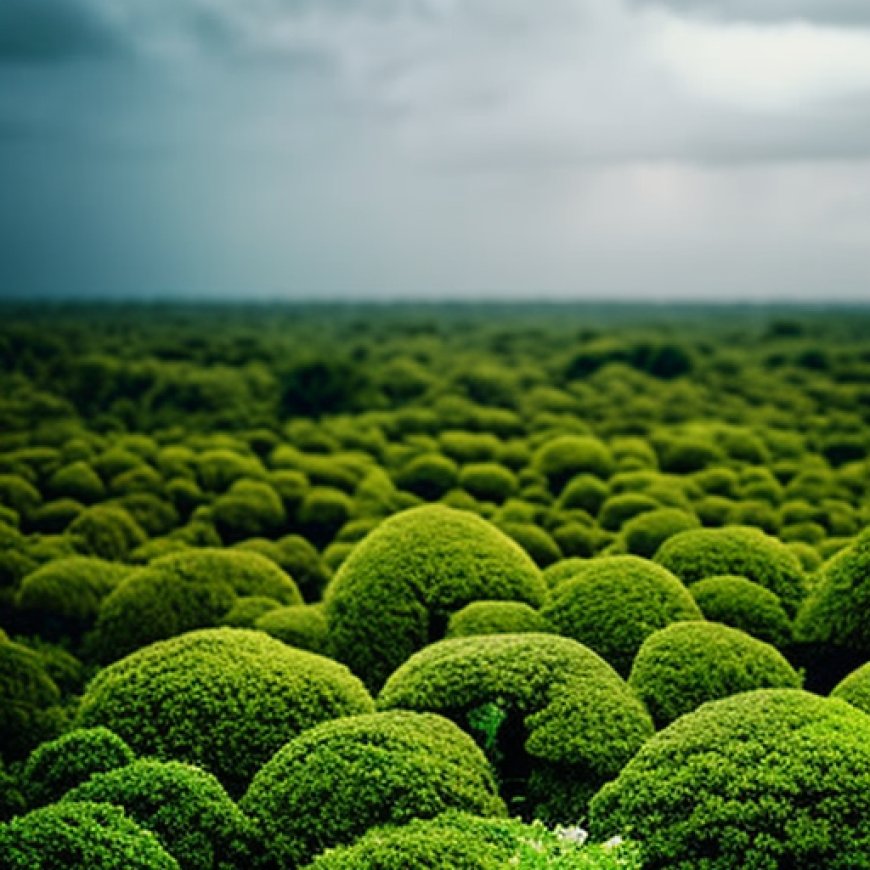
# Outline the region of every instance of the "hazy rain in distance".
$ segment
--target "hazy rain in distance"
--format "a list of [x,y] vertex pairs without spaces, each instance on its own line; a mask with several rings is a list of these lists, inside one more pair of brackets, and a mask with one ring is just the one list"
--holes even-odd
[[425,297],[683,298],[867,300],[870,296],[870,3],[863,0],[258,0],[1,0],[0,13],[0,296]]

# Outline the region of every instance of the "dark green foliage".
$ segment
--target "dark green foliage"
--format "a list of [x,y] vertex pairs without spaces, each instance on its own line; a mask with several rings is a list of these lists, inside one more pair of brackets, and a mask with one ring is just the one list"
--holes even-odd
[[345,492],[333,487],[317,486],[307,492],[299,509],[298,518],[305,536],[314,544],[321,547],[331,541],[339,529],[346,523],[353,513],[353,501]]
[[352,410],[360,406],[362,395],[368,386],[360,368],[352,362],[335,356],[325,357],[313,357],[297,362],[280,374],[281,386],[280,409],[283,416],[319,416],[323,414]]
[[121,808],[104,804],[83,802],[69,802],[41,808],[0,826],[0,853],[8,870],[134,870],[179,870],[179,865],[160,844],[157,838],[127,817]]
[[535,632],[539,633],[547,631],[546,624],[538,612],[527,604],[513,601],[477,601],[469,604],[450,616],[445,637],[462,637],[476,635]]
[[502,815],[505,811],[487,760],[471,739],[453,723],[437,715],[397,711],[350,717],[316,726],[290,741],[257,773],[240,805],[261,827],[279,866],[297,866],[305,863],[327,848],[348,843],[375,826],[433,817],[451,808],[483,815]]
[[499,524],[502,531],[519,544],[540,568],[544,568],[563,559],[563,554],[551,536],[543,529],[532,523],[520,523],[504,522]]
[[26,811],[26,803],[18,783],[14,776],[6,770],[1,756],[0,759],[0,831],[3,822]]
[[548,586],[551,590],[566,580],[573,578],[586,566],[588,559],[577,557],[571,557],[554,564],[545,569],[543,573],[544,578]]
[[115,769],[96,774],[70,792],[63,801],[110,804],[122,808],[130,818],[144,829],[151,831],[183,870],[230,870],[251,865],[258,852],[257,833],[253,824],[236,806],[214,776],[194,766],[179,762],[163,762],[143,759]]
[[567,482],[577,475],[587,473],[606,479],[613,469],[613,459],[608,447],[598,439],[588,436],[574,436],[566,435],[548,441],[541,446],[534,456],[534,467],[547,477],[552,492],[560,493]]
[[643,849],[644,867],[676,870],[791,867],[806,870],[853,870],[870,867],[870,717],[840,701],[823,699],[798,689],[757,690],[708,704],[675,722],[645,745],[614,782],[604,787],[592,802],[590,827],[593,837],[606,836],[615,829],[626,831]]
[[721,624],[704,622],[683,622],[670,625],[652,634],[644,641],[634,661],[628,683],[647,706],[658,728],[662,727],[706,702],[753,689],[774,688],[800,688],[802,681],[783,656],[773,647],[739,630]]
[[851,704],[866,713],[870,714],[870,661],[845,677],[831,692],[831,697],[838,698]]
[[559,506],[564,510],[581,509],[592,515],[596,515],[609,494],[609,487],[596,476],[589,474],[580,474],[570,480],[563,490],[559,498]]
[[286,519],[283,502],[278,494],[269,484],[264,482],[241,479],[232,484],[229,490],[215,501],[212,508],[212,515],[215,526],[223,541],[229,543],[257,536],[268,536],[279,533]]
[[369,686],[379,687],[395,667],[428,642],[442,637],[450,614],[476,599],[516,600],[539,606],[544,596],[544,583],[536,566],[520,547],[480,517],[439,506],[428,506],[408,510],[385,521],[357,546],[342,565],[326,594],[327,619],[330,625],[330,639],[336,656],[350,666]]
[[51,477],[47,484],[47,490],[53,498],[69,498],[83,503],[90,504],[101,501],[105,496],[106,492],[105,487],[100,477],[88,463],[83,461],[77,461],[57,470]]
[[286,535],[274,542],[263,539],[252,539],[237,545],[239,549],[255,551],[271,559],[277,564],[295,581],[305,600],[311,602],[318,601],[329,578],[329,573],[326,569],[316,548],[307,540],[298,534]]
[[639,557],[629,555],[606,557],[587,561],[572,578],[560,583],[552,590],[550,599],[541,611],[542,616],[558,633],[576,640],[593,649],[622,674],[627,675],[634,657],[644,640],[656,630],[676,621],[701,619],[701,613],[690,594],[675,576],[660,566]]
[[459,473],[458,484],[476,499],[500,503],[515,493],[517,486],[516,475],[505,466],[492,462],[486,463],[473,463],[463,466]]
[[625,522],[622,528],[622,533],[628,552],[645,558],[652,558],[663,542],[677,533],[698,527],[700,523],[696,517],[676,508],[660,508],[637,515]]
[[103,661],[111,661],[149,643],[199,628],[215,625],[230,611],[238,596],[265,596],[287,604],[302,603],[301,595],[292,580],[271,561],[257,553],[232,550],[203,549],[178,552],[158,558],[145,567],[132,572],[102,601],[96,625],[93,649]]
[[626,492],[611,496],[601,506],[598,518],[601,527],[609,531],[617,531],[628,521],[643,514],[660,509],[661,505],[654,497],[638,492]]
[[240,793],[260,766],[283,744],[305,728],[333,717],[370,711],[373,702],[359,681],[337,662],[289,647],[261,632],[226,628],[193,631],[179,637],[155,643],[102,670],[87,687],[75,722],[80,726],[104,725],[120,735],[137,753],[192,762],[214,773],[232,795]]
[[558,822],[573,823],[584,814],[586,803],[599,784],[614,776],[653,731],[648,714],[609,665],[588,649],[571,640],[547,634],[516,634],[467,637],[440,641],[415,654],[390,677],[377,700],[381,709],[402,708],[436,712],[449,717],[474,735],[489,754],[498,771],[502,793],[513,811]]
[[135,758],[133,752],[123,740],[105,727],[75,729],[49,742],[43,743],[30,754],[22,773],[22,784],[29,803],[33,807],[55,802],[71,789],[86,781],[94,774],[112,770],[130,764]]
[[552,532],[553,539],[560,550],[565,557],[574,557],[589,558],[594,554],[601,539],[600,533],[591,527],[579,522],[569,522],[554,528]]
[[203,490],[213,493],[224,493],[236,481],[244,478],[257,479],[265,477],[265,468],[257,457],[243,454],[227,448],[217,448],[203,452],[196,457],[196,468],[198,480]]
[[428,501],[437,500],[455,486],[458,478],[458,467],[454,461],[443,455],[436,453],[419,455],[414,458],[395,475],[396,485]]
[[322,606],[314,604],[298,604],[269,609],[253,622],[254,627],[289,645],[325,655],[329,655],[328,625]]
[[795,625],[796,635],[804,641],[819,641],[858,652],[866,656],[870,653],[870,529],[867,529],[853,544],[834,555],[820,570],[813,590],[798,615]]
[[58,734],[65,723],[65,714],[61,707],[61,692],[47,671],[44,661],[38,653],[0,635],[0,755],[8,761],[24,758],[34,747]]
[[40,491],[28,481],[19,475],[5,474],[0,474],[0,504],[12,509],[21,517],[28,517],[39,507],[43,500]]
[[665,542],[655,556],[655,561],[672,571],[687,585],[711,576],[736,575],[753,581],[775,593],[781,600],[788,613],[793,614],[804,597],[806,581],[800,562],[787,546],[757,529],[737,526],[718,529],[689,530],[676,535]]
[[146,534],[126,509],[117,505],[96,505],[82,512],[69,526],[68,532],[79,552],[112,561],[124,561],[132,551],[146,541]]
[[267,612],[283,606],[273,598],[262,596],[242,596],[237,598],[232,607],[222,619],[221,624],[228,627],[245,628],[253,628],[256,621]]
[[778,597],[768,589],[744,578],[728,575],[708,578],[691,585],[689,590],[706,619],[734,627],[775,646],[782,647],[790,643],[792,639],[791,623]]
[[116,503],[125,509],[140,526],[148,536],[157,536],[169,533],[179,525],[180,519],[179,512],[171,502],[152,492],[135,492],[118,498]]

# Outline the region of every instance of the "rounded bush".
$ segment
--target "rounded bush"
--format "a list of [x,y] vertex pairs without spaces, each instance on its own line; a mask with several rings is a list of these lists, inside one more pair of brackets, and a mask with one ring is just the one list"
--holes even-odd
[[310,605],[298,604],[269,609],[254,622],[254,627],[289,645],[325,655],[329,653],[328,624],[321,605]]
[[532,633],[467,637],[440,641],[416,653],[390,676],[377,701],[381,709],[401,708],[445,714],[477,739],[497,769],[502,793],[512,810],[558,822],[574,822],[583,815],[589,798],[602,783],[615,775],[652,732],[652,723],[646,711],[611,667],[590,650],[565,637]]
[[287,604],[301,603],[302,598],[294,582],[270,560],[256,553],[233,550],[203,549],[182,551],[158,558],[146,566],[132,572],[103,600],[96,623],[94,648],[103,661],[111,661],[150,643],[194,629],[217,625],[230,610],[239,596],[265,596]]
[[656,499],[644,493],[636,492],[626,492],[611,496],[603,503],[599,511],[598,520],[602,528],[609,531],[619,531],[625,523],[632,519],[652,511],[656,511],[662,507]]
[[51,561],[25,577],[22,581],[16,600],[17,607],[38,630],[41,636],[48,638],[68,637],[75,640],[93,626],[103,600],[131,570],[127,566],[92,557],[74,556]]
[[196,457],[195,464],[199,482],[204,490],[215,493],[225,492],[237,480],[243,478],[262,479],[265,475],[265,470],[258,457],[242,455],[224,447],[205,451]]
[[543,634],[547,629],[546,624],[538,612],[527,604],[511,601],[476,601],[465,606],[450,617],[446,632],[446,637],[461,637],[479,635],[534,632]]
[[540,568],[544,568],[562,559],[563,555],[552,537],[543,529],[533,523],[504,522],[499,524],[499,528],[522,547]]
[[575,557],[571,557],[549,566],[544,570],[543,575],[549,589],[552,590],[566,580],[570,579],[577,575],[587,564],[589,560],[585,558]]
[[312,602],[320,599],[329,575],[317,550],[309,541],[299,535],[291,534],[274,541],[260,538],[249,539],[236,545],[237,549],[260,553],[273,561],[294,579],[306,601]]
[[240,805],[260,826],[280,866],[301,866],[326,848],[348,843],[375,826],[432,817],[451,808],[485,815],[502,815],[505,811],[487,760],[472,739],[451,722],[437,715],[395,711],[346,718],[316,726],[287,743],[256,775]]
[[858,652],[870,656],[870,624],[866,615],[870,612],[870,528],[850,546],[838,552],[822,566],[818,573],[816,585],[798,615],[795,625],[796,634],[801,640],[826,643]]
[[542,616],[558,633],[583,643],[599,654],[621,674],[627,675],[633,659],[644,640],[656,630],[676,621],[702,619],[701,613],[687,589],[670,572],[658,565],[635,556],[626,555],[597,558],[586,562],[572,578],[559,584],[551,593],[550,599],[541,611]]
[[458,481],[460,486],[475,498],[484,501],[500,503],[504,501],[516,492],[518,484],[516,476],[512,471],[500,464],[490,462],[488,463],[474,463],[466,465],[460,470]]
[[46,534],[62,534],[67,528],[85,509],[84,505],[72,499],[63,498],[53,500],[45,503],[35,510],[31,516],[29,524],[34,531]]
[[591,515],[596,515],[609,494],[609,486],[596,476],[589,474],[581,474],[572,478],[563,489],[559,498],[559,507],[564,510],[573,510],[577,509],[585,511]]
[[572,557],[589,558],[595,553],[599,540],[599,535],[594,528],[579,522],[568,522],[553,529],[551,536],[565,557]]
[[65,715],[61,707],[61,692],[47,671],[42,657],[36,652],[20,644],[0,638],[0,755],[8,761],[23,758],[38,744],[57,735],[65,723]]
[[726,528],[691,530],[677,534],[665,542],[655,556],[655,561],[670,570],[687,585],[708,577],[727,575],[741,576],[770,590],[778,596],[789,614],[794,614],[805,593],[806,579],[800,562],[786,545],[755,528],[735,526]]
[[271,598],[263,596],[243,596],[236,599],[234,604],[221,621],[221,625],[239,628],[253,628],[256,621],[262,616],[272,610],[283,607],[280,603]]
[[72,538],[79,552],[113,561],[123,561],[137,547],[147,540],[146,534],[126,509],[117,505],[96,505],[81,512],[69,526],[67,532]]
[[625,831],[642,847],[644,867],[667,867],[675,870],[794,867],[809,870],[865,868],[870,850],[870,717],[841,701],[824,699],[794,688],[752,691],[710,703],[676,721],[645,744],[614,781],[604,787],[591,803],[591,836],[606,836],[614,830]]
[[0,474],[0,503],[12,509],[21,517],[28,517],[41,505],[43,500],[40,491],[31,483],[23,477],[15,474]]
[[693,515],[676,508],[659,508],[635,516],[624,523],[622,533],[628,553],[651,559],[664,541],[683,531],[700,527],[698,519]]
[[325,599],[333,649],[338,659],[348,664],[369,686],[379,687],[394,668],[427,643],[443,636],[450,614],[474,600],[515,600],[538,606],[544,598],[545,586],[539,571],[527,554],[513,541],[480,517],[438,505],[414,508],[387,519],[353,549],[334,578]]
[[346,523],[353,513],[353,501],[347,494],[336,488],[324,486],[316,486],[307,492],[299,509],[299,519],[305,536],[314,544],[321,547],[330,542],[341,527]]
[[87,504],[91,504],[103,500],[106,494],[105,487],[100,477],[86,461],[76,461],[59,469],[52,475],[47,484],[47,488],[53,498],[70,498]]
[[700,622],[683,622],[670,625],[649,636],[642,645],[634,661],[628,683],[647,706],[658,728],[662,727],[707,702],[754,689],[775,688],[801,688],[800,678],[783,656],[773,647],[737,629],[716,623]]
[[127,817],[121,808],[100,803],[70,802],[51,805],[18,817],[0,827],[0,852],[7,870],[152,870],[180,870],[179,865],[160,844],[157,838]]
[[166,851],[186,870],[233,870],[250,864],[257,856],[257,836],[255,826],[238,808],[214,776],[192,765],[174,761],[166,762],[142,759],[116,769],[96,774],[67,794],[63,801],[109,804],[122,808],[130,819],[156,836]]
[[761,640],[778,647],[788,645],[792,639],[791,623],[778,597],[772,592],[758,584],[741,577],[727,575],[707,578],[692,584],[689,590],[707,620],[724,624],[741,630]]
[[222,628],[196,631],[149,646],[102,670],[90,683],[82,699],[75,724],[81,726],[105,725],[126,740],[139,755],[152,754],[161,759],[189,761],[214,773],[232,795],[240,793],[257,770],[282,745],[303,730],[329,718],[371,711],[373,703],[361,683],[337,662],[286,645],[258,631]]
[[552,439],[546,442],[538,449],[533,458],[533,464],[536,469],[546,476],[552,493],[559,494],[569,480],[579,474],[587,473],[606,479],[613,470],[613,457],[607,446],[597,438],[586,436],[563,435]]
[[415,457],[396,474],[395,481],[400,488],[407,490],[428,501],[433,501],[440,498],[456,485],[458,474],[458,468],[455,462],[442,454],[430,453]]
[[122,739],[105,727],[75,729],[51,741],[42,744],[30,754],[22,773],[22,782],[25,793],[31,806],[44,805],[58,800],[71,789],[87,780],[91,775],[112,770],[129,764],[135,760],[134,753]]
[[830,696],[847,702],[866,713],[870,714],[870,661],[855,670],[838,683],[832,691]]
[[223,541],[233,542],[263,535],[267,536],[279,532],[286,519],[284,505],[279,495],[268,483],[243,479],[235,482],[226,493],[218,497],[212,507],[212,515],[215,526]]
[[26,808],[26,803],[16,778],[6,770],[1,756],[0,758],[0,823],[25,812]]

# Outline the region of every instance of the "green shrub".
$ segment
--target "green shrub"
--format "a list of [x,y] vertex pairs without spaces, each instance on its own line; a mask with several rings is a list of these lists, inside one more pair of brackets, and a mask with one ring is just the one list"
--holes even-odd
[[597,558],[586,562],[572,578],[558,584],[540,614],[558,633],[583,643],[599,654],[621,674],[627,675],[634,657],[644,640],[656,630],[676,621],[701,619],[701,613],[690,594],[675,576],[660,566],[635,556],[626,555]]
[[71,789],[86,781],[94,774],[116,769],[134,761],[135,757],[128,745],[118,736],[103,726],[85,729],[75,729],[51,741],[42,744],[31,753],[22,772],[22,784],[29,803],[33,807],[51,803],[58,800]]
[[299,535],[286,535],[274,542],[263,539],[251,539],[236,545],[238,549],[257,552],[272,560],[288,574],[296,583],[305,600],[311,602],[319,600],[330,575],[326,569],[316,548],[308,541]]
[[24,478],[18,475],[6,474],[0,474],[0,503],[15,511],[19,516],[25,518],[30,516],[42,503],[42,496],[38,489]]
[[870,714],[870,661],[845,677],[831,692],[831,696],[847,702],[866,713]]
[[716,577],[710,577],[692,584],[689,590],[707,620],[731,626],[777,647],[787,646],[792,640],[791,623],[779,599],[774,593],[758,584],[741,577],[724,575]]
[[714,466],[694,473],[691,477],[692,482],[702,490],[705,494],[721,496],[728,498],[735,498],[738,492],[739,480],[737,473],[731,468],[724,466]]
[[537,565],[542,568],[561,560],[563,555],[558,546],[549,534],[543,529],[532,523],[515,523],[508,522],[499,524],[500,529],[523,548]]
[[518,484],[516,476],[512,471],[502,465],[493,462],[468,464],[462,467],[459,473],[458,484],[475,498],[480,500],[501,503],[516,492]]
[[661,509],[660,503],[653,497],[641,492],[626,492],[608,497],[599,510],[598,521],[603,529],[614,532],[619,531],[626,522],[643,514]]
[[63,498],[53,500],[45,503],[35,510],[30,517],[29,526],[33,531],[48,534],[59,534],[65,531],[68,527],[85,508],[81,503],[72,499]]
[[254,622],[254,627],[289,645],[325,655],[329,654],[328,624],[321,605],[315,604],[298,604],[269,609]]
[[727,516],[727,525],[752,526],[771,535],[777,534],[779,527],[779,521],[777,511],[773,506],[765,501],[756,499],[733,502]]
[[165,489],[168,497],[176,509],[182,517],[189,517],[197,507],[204,503],[206,497],[195,480],[184,478],[173,478],[167,482]]
[[221,620],[221,625],[239,628],[253,628],[256,620],[267,612],[283,606],[273,598],[262,596],[243,596],[237,598],[230,610]]
[[75,642],[93,626],[103,600],[130,571],[127,566],[92,557],[75,556],[51,561],[26,576],[22,581],[16,600],[17,607],[28,623],[47,639],[69,638]]
[[427,501],[435,501],[443,496],[456,485],[458,477],[458,467],[455,462],[442,454],[432,453],[415,457],[395,475],[395,483],[402,489],[407,490]]
[[47,672],[44,661],[38,653],[18,643],[0,637],[0,755],[9,761],[23,758],[38,744],[55,736],[60,732],[65,722],[65,714],[61,707],[61,694],[59,688]]
[[584,569],[589,560],[585,558],[571,557],[549,566],[543,571],[543,575],[549,589],[554,589],[563,582],[574,577]]
[[317,546],[322,547],[331,541],[337,532],[349,519],[353,513],[353,501],[345,492],[332,487],[315,486],[306,494],[300,507],[298,516],[304,536]]
[[114,446],[99,454],[91,463],[104,480],[108,480],[127,471],[134,470],[143,464],[142,458],[135,453],[118,446]]
[[775,688],[801,688],[801,679],[781,654],[773,647],[737,629],[720,624],[703,622],[683,622],[670,625],[650,635],[637,653],[628,683],[646,705],[658,727],[662,727],[707,702],[754,689]]
[[117,505],[95,505],[82,512],[70,525],[67,530],[79,552],[112,561],[124,561],[132,551],[146,541],[146,534],[126,509]]
[[570,522],[557,526],[552,532],[552,537],[559,549],[565,557],[575,557],[588,558],[594,555],[601,536],[595,529],[580,522]]
[[125,739],[138,754],[152,754],[163,760],[177,759],[202,766],[217,776],[232,795],[241,793],[253,775],[278,748],[301,731],[321,721],[342,715],[369,712],[373,702],[359,681],[338,663],[288,646],[260,632],[226,628],[193,631],[176,638],[155,643],[102,670],[87,687],[74,724],[81,726],[105,725]]
[[47,484],[47,489],[53,498],[70,498],[87,504],[91,504],[104,500],[106,493],[105,487],[100,477],[86,461],[77,461],[58,469],[51,477]]
[[281,499],[284,509],[289,516],[295,515],[310,487],[308,477],[301,471],[297,469],[279,469],[270,472],[268,482]]
[[403,870],[426,867],[432,870],[500,870],[505,867],[516,867],[522,870],[640,870],[639,852],[634,844],[614,841],[601,845],[585,845],[586,832],[576,826],[547,829],[539,820],[528,825],[517,819],[485,818],[451,810],[433,819],[416,820],[401,826],[384,826],[373,829],[350,845],[327,850],[305,870]]
[[819,551],[816,547],[801,541],[787,541],[787,546],[798,559],[807,575],[811,575],[821,567],[823,560]]
[[303,600],[294,582],[271,561],[257,553],[232,550],[202,549],[172,553],[130,573],[102,602],[96,624],[93,650],[102,661],[111,661],[151,642],[174,636],[193,629],[217,625],[230,610],[238,596],[265,596],[286,604],[298,604]]
[[546,592],[539,570],[521,548],[501,532],[478,516],[435,505],[411,509],[387,520],[360,542],[342,565],[327,591],[326,603],[331,643],[338,659],[348,664],[369,686],[378,687],[397,666],[416,650],[443,635],[450,614],[474,600],[516,600],[538,606]]
[[557,437],[544,443],[536,452],[533,458],[534,467],[546,476],[552,493],[559,494],[570,479],[580,474],[586,473],[607,479],[613,470],[613,457],[606,445],[594,437],[566,435]]
[[116,503],[125,509],[140,526],[148,536],[155,536],[164,535],[175,529],[180,523],[180,514],[172,502],[152,492],[135,492],[119,498]]
[[795,623],[795,630],[799,639],[810,642],[822,642],[870,655],[870,563],[870,528],[850,546],[835,554],[819,571],[816,584],[800,611]]
[[699,527],[699,522],[696,517],[676,508],[659,508],[636,516],[625,522],[621,529],[628,552],[646,558],[652,558],[664,541],[682,531]]
[[374,826],[432,817],[451,808],[487,815],[502,815],[505,811],[487,760],[472,740],[449,720],[430,714],[396,711],[343,718],[316,726],[287,743],[254,778],[240,806],[259,824],[280,867],[302,865],[327,848],[349,843]]
[[655,561],[667,568],[688,585],[711,576],[731,575],[742,576],[774,592],[780,599],[789,614],[794,614],[805,593],[806,579],[800,562],[785,544],[757,529],[737,526],[718,529],[689,530],[676,535],[665,542],[655,556]]
[[513,601],[475,601],[452,614],[447,624],[446,637],[461,637],[479,635],[534,632],[539,633],[547,632],[546,624],[538,612],[527,604]]
[[109,483],[109,488],[114,495],[119,496],[148,493],[158,495],[162,493],[164,486],[164,481],[162,475],[150,465],[143,464],[112,477]]
[[118,807],[95,803],[71,802],[43,807],[0,826],[0,853],[8,870],[143,870],[180,870],[178,863],[162,847],[156,837],[136,824]]
[[0,830],[2,830],[2,822],[21,814],[26,811],[26,803],[18,783],[14,776],[7,771],[0,755]]
[[590,650],[568,639],[546,634],[510,634],[449,639],[433,644],[414,655],[391,675],[377,701],[381,709],[403,708],[441,713],[474,735],[497,769],[502,794],[513,811],[558,822],[574,822],[584,814],[587,801],[602,782],[614,776],[652,732],[652,724],[646,711],[611,667]]
[[198,480],[203,490],[214,493],[223,493],[236,481],[243,478],[262,479],[266,476],[265,468],[257,457],[243,455],[229,449],[218,448],[203,452],[196,457],[196,468]]
[[68,793],[63,802],[83,802],[109,804],[122,808],[130,819],[156,836],[165,850],[186,870],[232,870],[249,864],[258,856],[257,837],[253,823],[240,811],[214,776],[192,765],[172,761],[166,762],[142,759],[108,771],[97,773]]
[[437,438],[442,452],[447,456],[459,463],[485,463],[494,460],[502,461],[500,453],[505,449],[505,445],[495,436],[491,433],[460,431],[443,431]]
[[578,509],[583,510],[592,515],[596,516],[609,493],[609,487],[597,477],[590,474],[580,474],[568,481],[559,498],[559,506],[564,510]]
[[228,491],[217,498],[212,506],[212,513],[215,526],[223,541],[229,543],[259,536],[269,536],[279,532],[286,519],[285,509],[281,497],[267,482],[241,479],[233,483]]
[[626,831],[642,846],[644,867],[667,867],[676,870],[748,868],[867,868],[870,851],[870,717],[842,702],[824,699],[796,689],[751,691],[709,704],[675,722],[648,742],[626,766],[615,781],[605,786],[592,802],[590,828],[593,837],[605,836],[614,829]]
[[704,527],[720,527],[726,525],[732,510],[734,502],[730,499],[722,496],[710,495],[697,500],[693,505],[695,512]]
[[657,447],[660,467],[665,471],[677,474],[686,474],[699,471],[722,461],[723,457],[722,451],[713,444],[699,438],[683,436],[665,438]]

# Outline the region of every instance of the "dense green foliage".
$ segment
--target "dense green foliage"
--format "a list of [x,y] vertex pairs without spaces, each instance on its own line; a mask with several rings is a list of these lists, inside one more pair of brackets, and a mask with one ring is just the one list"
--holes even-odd
[[831,696],[846,701],[866,713],[870,714],[870,661],[844,678],[831,692]]
[[870,717],[840,701],[822,699],[798,689],[758,690],[711,703],[677,721],[647,743],[612,784],[607,784],[591,803],[591,830],[594,837],[618,827],[638,840],[644,852],[644,868],[673,868],[798,867],[810,870],[867,868],[870,862]]
[[546,623],[537,611],[528,605],[520,602],[504,601],[477,601],[467,605],[449,618],[445,637],[458,637],[474,635],[532,632],[545,632],[547,628]]

